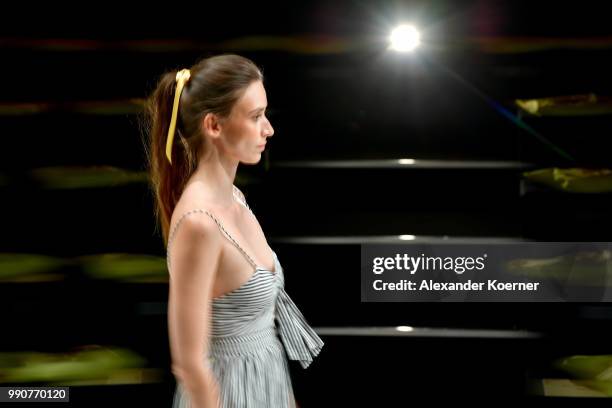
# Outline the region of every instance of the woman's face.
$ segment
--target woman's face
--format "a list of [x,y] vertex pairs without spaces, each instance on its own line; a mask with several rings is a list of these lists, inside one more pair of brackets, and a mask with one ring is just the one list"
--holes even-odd
[[249,85],[242,96],[235,104],[229,116],[224,122],[222,131],[223,135],[220,139],[221,146],[226,153],[240,161],[246,163],[255,163],[259,162],[268,137],[274,135],[274,130],[265,115],[267,104],[267,99],[264,87],[262,81],[255,81]]

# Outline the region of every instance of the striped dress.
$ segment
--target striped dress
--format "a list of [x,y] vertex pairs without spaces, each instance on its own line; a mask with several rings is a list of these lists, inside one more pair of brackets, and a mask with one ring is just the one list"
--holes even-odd
[[[307,368],[325,344],[308,324],[299,310],[284,289],[284,272],[276,253],[272,251],[275,267],[274,272],[258,266],[253,260],[223,227],[220,221],[209,210],[197,209],[185,213],[179,220],[168,242],[168,246],[182,220],[190,214],[206,214],[216,222],[220,230],[239,250],[251,264],[254,270],[249,280],[236,289],[212,299],[211,326],[208,353],[203,362],[210,366],[219,385],[222,407],[267,407],[296,407],[295,403],[287,359],[298,360],[303,368]],[[189,408],[189,396],[180,382],[177,382],[173,402],[173,408]],[[234,197],[250,211],[241,192],[234,185]],[[170,269],[170,255],[166,258]]]

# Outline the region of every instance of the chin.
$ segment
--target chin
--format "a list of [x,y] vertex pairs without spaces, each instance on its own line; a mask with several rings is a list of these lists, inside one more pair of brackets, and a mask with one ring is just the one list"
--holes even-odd
[[258,155],[248,160],[240,161],[244,164],[258,164],[261,160],[261,154]]

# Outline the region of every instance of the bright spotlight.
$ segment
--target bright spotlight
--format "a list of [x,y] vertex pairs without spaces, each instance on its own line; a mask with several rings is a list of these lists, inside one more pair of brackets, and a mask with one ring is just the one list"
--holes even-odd
[[400,164],[409,165],[415,164],[415,160],[414,159],[406,158],[401,158],[403,159],[398,159],[398,163]]
[[399,239],[402,240],[414,240],[417,238],[413,235],[399,235]]
[[396,51],[403,52],[411,51],[415,49],[420,43],[420,34],[414,26],[410,25],[400,25],[393,30],[389,38],[391,44],[390,48]]

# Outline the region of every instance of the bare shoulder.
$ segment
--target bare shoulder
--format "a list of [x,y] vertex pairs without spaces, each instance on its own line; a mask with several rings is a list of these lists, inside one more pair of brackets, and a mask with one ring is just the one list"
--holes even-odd
[[208,215],[206,209],[197,208],[189,211],[181,215],[181,216],[177,221],[174,228],[175,239],[178,239],[181,235],[188,238],[211,237],[217,236],[217,226],[213,219]]
[[197,271],[208,274],[208,267],[212,266],[211,274],[215,269],[221,255],[222,242],[221,235],[215,222],[207,215],[200,211],[187,212],[188,213],[180,219],[174,229],[169,241],[167,251],[167,260],[169,271],[171,271],[171,276],[183,275],[182,270]]
[[173,239],[173,235],[183,228],[183,224],[189,224],[188,229],[191,234],[198,232],[198,226],[201,228],[211,228],[210,218],[200,204],[203,202],[195,189],[187,188],[182,194],[173,211],[170,222],[168,245]]
[[206,208],[202,208],[200,204],[203,202],[194,191],[189,192],[187,190],[181,197],[172,214],[169,232],[167,250],[168,263],[170,264],[170,259],[183,258],[189,258],[194,261],[193,257],[200,255],[215,256],[221,246],[221,237],[219,233],[217,224],[207,212]]
[[168,241],[168,248],[175,243],[181,241],[194,241],[211,240],[218,236],[217,226],[213,219],[208,215],[205,209],[199,208],[195,208],[179,214],[176,219],[171,225],[170,233]]

